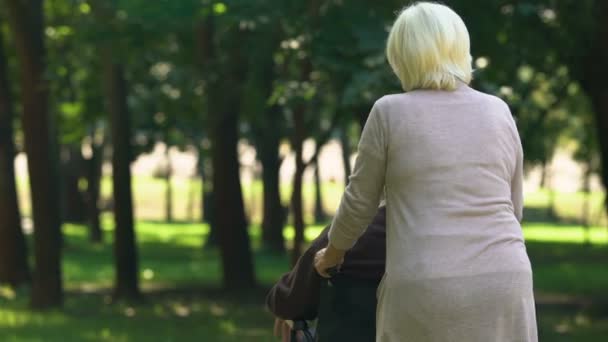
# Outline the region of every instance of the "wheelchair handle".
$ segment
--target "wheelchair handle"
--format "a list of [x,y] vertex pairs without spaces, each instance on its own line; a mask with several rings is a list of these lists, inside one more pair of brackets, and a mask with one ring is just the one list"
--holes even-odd
[[326,271],[327,273],[330,277],[331,278],[335,277],[339,272],[339,266],[333,266],[335,267],[328,268]]

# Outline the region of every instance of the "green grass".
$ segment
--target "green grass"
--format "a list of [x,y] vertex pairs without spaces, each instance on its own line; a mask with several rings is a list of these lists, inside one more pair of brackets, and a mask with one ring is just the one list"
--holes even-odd
[[[218,252],[200,248],[209,229],[205,225],[188,223],[170,224],[159,222],[163,217],[162,195],[165,186],[157,179],[137,179],[135,183],[138,222],[137,229],[142,287],[147,294],[145,303],[131,306],[124,303],[111,303],[108,295],[114,275],[111,242],[110,216],[104,217],[106,242],[97,246],[88,243],[85,227],[75,225],[65,225],[66,245],[63,261],[64,278],[67,291],[65,309],[43,313],[31,312],[27,306],[27,289],[15,293],[0,286],[0,341],[28,342],[33,341],[56,342],[69,341],[272,341],[271,333],[272,317],[263,307],[264,290],[288,269],[288,257],[265,254],[259,250],[260,229],[255,218],[261,210],[261,200],[256,198],[261,192],[261,185],[257,183],[245,188],[245,198],[254,223],[250,229],[255,253],[255,266],[260,288],[239,295],[220,292],[221,271]],[[539,303],[538,317],[541,341],[603,341],[608,334],[608,315],[604,307],[564,307],[541,304],[556,298],[565,298],[576,303],[580,298],[606,303],[608,283],[608,230],[598,226],[589,229],[592,246],[585,245],[587,234],[576,222],[582,198],[581,194],[557,194],[556,210],[566,223],[549,223],[544,215],[547,197],[546,191],[527,195],[527,215],[533,219],[524,228],[528,251],[533,264],[535,289]],[[187,218],[186,207],[189,184],[175,182],[176,215],[179,220]],[[327,212],[337,205],[342,184],[327,184],[324,189]],[[311,216],[313,186],[305,185],[307,216]],[[322,230],[322,225],[308,227],[306,236],[310,240]],[[594,208],[601,206],[602,194],[593,194]],[[284,231],[288,241],[294,236],[290,227]],[[289,187],[282,188],[284,198],[289,197]],[[104,180],[104,192],[108,192],[109,183]]]
[[543,310],[538,313],[539,331],[539,340],[545,342],[604,342],[608,333],[608,318],[593,317],[583,312],[574,312],[566,310],[553,309]]
[[[84,227],[72,225],[65,226],[67,247],[64,254],[64,272],[68,293],[64,310],[45,313],[32,313],[27,307],[26,296],[23,292],[14,297],[6,288],[0,296],[0,341],[220,341],[270,341],[272,317],[263,308],[264,290],[255,290],[242,294],[227,294],[213,289],[219,287],[220,269],[217,251],[203,251],[201,245],[208,228],[200,224],[171,224],[140,222],[137,228],[140,251],[142,287],[151,294],[145,303],[132,306],[122,303],[110,303],[106,292],[110,287],[113,276],[111,244],[107,242],[97,247],[88,244]],[[535,289],[539,297],[550,295],[582,296],[606,299],[605,290],[608,286],[608,268],[604,266],[608,255],[608,246],[601,236],[591,248],[575,241],[561,241],[577,234],[578,227],[544,224],[533,224],[525,228],[526,235],[534,234],[534,239],[529,239],[528,248],[535,270]],[[599,337],[608,333],[608,323],[605,316],[592,315],[580,310],[541,309],[539,313],[539,324],[544,341],[600,341]],[[255,260],[258,278],[263,288],[271,285],[288,267],[287,257],[268,255],[256,250]],[[259,228],[253,227],[251,233],[256,245],[259,238]],[[310,237],[320,230],[319,226],[309,230]],[[85,294],[90,290],[97,294]]]
[[109,304],[103,296],[83,295],[68,297],[64,310],[44,313],[32,313],[23,301],[19,300],[0,306],[0,341],[33,342],[109,341],[113,342],[154,341],[270,341],[270,315],[265,313],[257,295],[249,294],[227,296],[222,294],[213,296],[192,294],[188,295],[159,295],[149,299],[147,303],[132,306],[125,304]]

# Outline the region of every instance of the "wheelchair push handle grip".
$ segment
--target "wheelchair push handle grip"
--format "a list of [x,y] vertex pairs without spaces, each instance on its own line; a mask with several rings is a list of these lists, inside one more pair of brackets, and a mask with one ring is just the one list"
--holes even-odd
[[339,266],[336,266],[326,269],[327,274],[332,278],[336,276],[339,272]]

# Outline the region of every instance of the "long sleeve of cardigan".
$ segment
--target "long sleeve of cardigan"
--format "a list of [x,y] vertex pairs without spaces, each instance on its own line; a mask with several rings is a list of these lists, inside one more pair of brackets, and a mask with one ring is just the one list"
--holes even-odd
[[521,222],[523,218],[523,204],[524,200],[523,191],[523,150],[519,136],[515,127],[515,132],[517,143],[517,158],[515,170],[511,183],[511,196],[515,215],[518,221]]
[[510,134],[513,140],[513,145],[515,148],[515,155],[516,159],[515,163],[515,167],[512,174],[511,183],[511,201],[513,205],[514,215],[519,222],[522,222],[523,218],[524,197],[523,190],[523,171],[524,157],[523,148],[516,121],[511,112],[508,105],[504,104],[504,110],[510,122],[509,121]]
[[387,154],[386,129],[383,124],[382,115],[379,103],[383,100],[379,100],[372,109],[365,126],[358,147],[358,155],[353,172],[349,179],[349,182],[331,226],[329,237],[331,244],[338,249],[347,250],[351,248],[362,234],[376,213],[384,189]]

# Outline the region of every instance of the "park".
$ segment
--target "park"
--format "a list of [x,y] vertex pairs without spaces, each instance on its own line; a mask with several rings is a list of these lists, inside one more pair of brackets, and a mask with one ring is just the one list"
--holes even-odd
[[[0,342],[143,341],[274,341],[273,317],[264,300],[270,288],[291,268],[334,217],[354,169],[360,137],[373,104],[384,95],[404,92],[385,57],[388,32],[400,9],[414,1],[320,0],[154,0],[0,0]],[[524,192],[523,237],[532,266],[539,341],[605,341],[608,337],[608,199],[608,20],[608,3],[600,0],[481,1],[443,0],[462,17],[470,33],[473,75],[470,87],[506,101],[514,117],[523,147]]]

